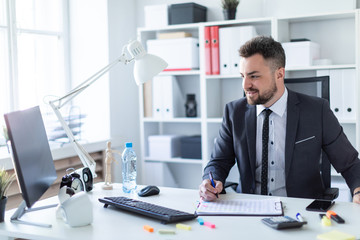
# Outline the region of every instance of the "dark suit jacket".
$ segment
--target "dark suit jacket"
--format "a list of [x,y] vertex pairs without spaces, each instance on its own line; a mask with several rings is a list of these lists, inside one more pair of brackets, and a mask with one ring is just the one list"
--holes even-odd
[[[332,165],[345,179],[352,192],[355,188],[360,186],[360,161],[358,157],[358,153],[352,146],[345,135],[341,126],[329,107],[328,101],[321,98],[313,97],[288,90],[287,115],[285,150],[285,173],[287,196],[292,197],[319,198],[323,193],[325,189],[320,172],[320,157],[322,148]],[[232,166],[237,162],[240,178],[242,193],[255,193],[256,135],[256,106],[247,104],[246,97],[226,104],[222,125],[210,160],[204,171],[204,179],[208,178],[208,172],[212,170],[214,178],[224,183]],[[300,140],[311,138],[305,141]]]

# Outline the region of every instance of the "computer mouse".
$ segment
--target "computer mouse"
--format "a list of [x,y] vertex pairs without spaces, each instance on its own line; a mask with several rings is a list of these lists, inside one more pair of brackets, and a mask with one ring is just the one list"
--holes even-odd
[[157,186],[156,186],[151,185],[147,186],[141,189],[138,193],[139,196],[144,197],[155,195],[159,194],[160,190]]

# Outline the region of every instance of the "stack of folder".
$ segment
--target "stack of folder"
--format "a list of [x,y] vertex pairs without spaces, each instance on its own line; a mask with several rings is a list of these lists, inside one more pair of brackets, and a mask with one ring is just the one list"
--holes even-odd
[[337,118],[341,121],[355,121],[357,113],[356,108],[356,69],[325,69],[321,70],[317,70],[316,75],[319,76],[330,76],[330,97],[331,99],[330,103],[330,107],[334,113]]
[[206,70],[206,74],[209,75],[216,75],[220,74],[219,65],[219,26],[207,26],[209,27],[205,27],[205,52]]
[[257,35],[256,30],[254,26],[226,27],[219,28],[219,26],[209,26],[205,28],[205,50],[206,72],[207,75],[230,75],[239,74],[238,66],[240,59],[239,53],[238,51],[243,44]]

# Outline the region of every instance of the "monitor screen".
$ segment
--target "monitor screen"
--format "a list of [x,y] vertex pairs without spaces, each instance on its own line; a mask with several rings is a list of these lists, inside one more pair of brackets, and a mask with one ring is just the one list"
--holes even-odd
[[57,176],[43,121],[39,107],[38,106],[26,110],[9,113],[4,115],[5,120],[11,145],[12,154],[15,170],[24,201],[29,209],[47,190],[56,179]]
[[329,102],[329,76],[320,76],[322,77],[318,77],[296,78],[285,78],[284,81],[287,88],[294,91],[308,95],[320,97],[328,100]]

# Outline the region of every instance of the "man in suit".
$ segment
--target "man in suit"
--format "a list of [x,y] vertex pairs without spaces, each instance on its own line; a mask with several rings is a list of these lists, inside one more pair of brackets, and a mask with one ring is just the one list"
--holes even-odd
[[[284,86],[285,66],[285,53],[280,43],[275,41],[270,37],[259,36],[244,44],[240,50],[240,73],[243,79],[243,88],[247,97],[231,102],[226,105],[222,124],[209,162],[204,170],[203,181],[199,188],[199,194],[202,199],[210,201],[215,199],[218,193],[222,192],[224,183],[231,169],[236,161],[240,176],[240,181],[237,191],[243,193],[310,198],[320,198],[325,190],[321,177],[320,168],[321,150],[325,152],[334,168],[344,177],[353,195],[353,202],[360,203],[360,162],[358,154],[346,137],[341,126],[329,107],[329,102],[321,98],[313,97],[291,91]],[[213,187],[209,178],[209,172],[212,172],[215,187]]]

